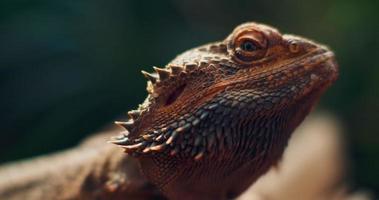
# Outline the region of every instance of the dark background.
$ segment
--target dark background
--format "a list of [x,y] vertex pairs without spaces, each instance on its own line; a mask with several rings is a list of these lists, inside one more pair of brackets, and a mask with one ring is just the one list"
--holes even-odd
[[356,187],[379,191],[379,65],[379,0],[341,0],[333,1],[325,0],[303,1],[299,0],[231,1],[222,0],[214,1],[181,1],[81,0],[0,0],[0,163],[55,151],[74,146],[85,137],[101,129],[115,119],[125,116],[125,112],[141,103],[146,95],[145,89],[145,81],[139,71],[142,69],[151,71],[153,65],[163,66],[177,54],[189,48],[208,42],[222,39],[238,24],[248,21],[262,22],[275,26],[283,32],[296,33],[327,44],[335,50],[341,69],[340,79],[323,99],[319,108],[329,110],[338,116],[344,124],[350,148],[348,156],[352,159],[351,176],[352,184]]

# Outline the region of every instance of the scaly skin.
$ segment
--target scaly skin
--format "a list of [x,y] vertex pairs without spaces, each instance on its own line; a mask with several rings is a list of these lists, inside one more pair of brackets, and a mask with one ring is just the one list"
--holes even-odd
[[[130,122],[117,122],[128,130],[112,141],[121,146],[131,155],[136,157],[145,176],[161,190],[170,199],[226,199],[236,197],[279,160],[292,132],[309,112],[320,96],[337,77],[338,72],[333,54],[325,47],[302,38],[288,35],[281,35],[277,30],[261,24],[247,23],[238,27],[224,41],[212,43],[186,52],[176,58],[164,69],[156,69],[156,74],[144,73],[148,80],[148,98],[137,110],[130,112]],[[83,144],[69,151],[0,167],[0,199],[56,199],[157,199],[162,197],[138,171],[136,160],[124,154],[112,145],[104,145],[106,139],[110,133],[95,136]]]
[[126,122],[116,122],[128,130],[115,138],[112,142],[123,147],[127,153],[138,158],[143,174],[170,199],[229,199],[238,196],[280,159],[291,134],[310,111],[321,95],[336,79],[338,75],[337,65],[334,59],[334,54],[326,47],[302,38],[290,35],[283,35],[273,28],[265,25],[254,23],[246,23],[237,27],[225,40],[205,45],[185,52],[177,57],[164,68],[155,68],[156,74],[143,73],[148,79],[148,98],[137,110],[129,112],[130,120]]

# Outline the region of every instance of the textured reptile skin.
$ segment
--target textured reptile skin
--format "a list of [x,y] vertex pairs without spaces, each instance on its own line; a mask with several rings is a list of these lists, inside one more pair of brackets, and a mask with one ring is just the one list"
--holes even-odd
[[147,89],[149,94],[145,102],[136,110],[129,112],[130,118],[127,122],[115,122],[127,129],[120,136],[113,138],[112,142],[124,148],[127,153],[138,158],[143,174],[170,199],[230,199],[239,195],[280,159],[291,134],[310,111],[321,95],[337,78],[338,70],[333,53],[326,47],[300,37],[289,35],[283,35],[273,28],[265,25],[254,23],[246,23],[237,27],[225,40],[209,44],[184,52],[163,68],[155,68],[155,73],[142,72],[149,79]]

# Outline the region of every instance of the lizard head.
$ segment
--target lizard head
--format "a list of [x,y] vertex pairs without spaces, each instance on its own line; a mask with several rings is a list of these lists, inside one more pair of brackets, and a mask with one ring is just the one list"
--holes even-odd
[[127,129],[121,136],[115,138],[112,142],[122,146],[129,153],[133,155],[151,155],[155,153],[164,152],[173,156],[179,153],[187,154],[198,160],[224,142],[228,144],[228,136],[223,129],[228,128],[232,129],[243,123],[249,123],[249,119],[254,119],[264,116],[274,116],[279,113],[277,120],[281,120],[283,113],[295,113],[287,118],[298,116],[299,119],[291,123],[295,126],[300,123],[323,91],[337,78],[338,70],[333,53],[326,47],[300,37],[282,34],[276,29],[262,24],[252,23],[245,23],[235,28],[233,32],[222,41],[212,43],[189,50],[178,56],[164,68],[155,68],[155,73],[142,72],[148,80],[147,90],[149,94],[146,100],[137,110],[129,112],[130,120],[125,122],[115,122]]

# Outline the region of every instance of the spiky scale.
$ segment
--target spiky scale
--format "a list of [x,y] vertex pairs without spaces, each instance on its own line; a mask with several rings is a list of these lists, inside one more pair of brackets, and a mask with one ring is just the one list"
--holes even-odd
[[149,147],[151,151],[155,151],[158,152],[163,151],[166,147],[168,145],[164,144],[159,144],[161,145],[157,145],[155,146]]
[[123,127],[124,128],[129,131],[134,127],[134,121],[125,121],[127,122],[120,121],[116,121],[115,124],[116,124]]
[[192,71],[196,69],[198,67],[197,64],[193,63],[189,63],[185,65],[185,70],[188,71]]
[[127,137],[127,135],[126,135],[122,132],[121,131],[120,135],[112,137],[111,136],[111,141],[120,140],[121,140]]
[[203,111],[203,112],[200,117],[201,120],[204,120],[209,114],[209,112],[207,111]]
[[146,154],[147,153],[151,152],[151,148],[150,147],[146,147],[148,148],[145,148],[142,152]]
[[138,149],[139,148],[143,146],[144,145],[141,141],[141,143],[138,143],[130,145],[122,146],[124,148],[128,150]]
[[164,137],[162,133],[161,135],[159,135],[155,140],[157,141],[161,141]]
[[147,72],[143,70],[141,72],[147,79],[153,83],[156,83],[159,77],[158,77],[155,75]]
[[171,74],[172,73],[168,70],[156,67],[153,67],[154,69],[158,74],[161,81],[163,81],[169,78]]
[[213,110],[217,108],[218,106],[218,104],[216,103],[214,103],[208,106],[209,111],[210,110]]
[[116,121],[114,122],[116,125],[120,125],[121,126],[125,123],[127,122],[121,121]]
[[144,138],[146,140],[151,140],[153,137],[153,135],[149,134],[145,134],[141,136],[143,137],[141,138]]
[[203,151],[199,153],[194,157],[195,160],[198,161],[202,158],[204,157],[204,152]]
[[133,141],[136,143],[138,143],[144,141],[144,139],[142,138],[138,138]]
[[164,139],[166,139],[170,138],[170,137],[172,133],[172,131],[169,131],[163,134]]
[[186,124],[176,129],[175,131],[179,133],[182,133],[186,131],[191,128],[192,125],[190,123],[186,123]]
[[167,139],[166,144],[172,144],[173,142],[176,138],[178,136],[178,132],[174,131],[173,131],[170,137]]
[[129,111],[128,114],[130,118],[136,120],[134,119],[138,119],[141,114],[141,112],[137,110],[131,110],[133,111]]
[[110,138],[112,139],[108,142],[118,145],[126,145],[131,141],[126,137],[120,138],[116,137],[118,138]]
[[199,63],[200,66],[206,66],[208,63],[209,62],[205,60],[201,60]]
[[197,126],[200,122],[200,120],[196,118],[192,123],[193,126]]
[[173,75],[177,75],[181,73],[183,70],[184,69],[180,66],[172,65],[170,67]]

